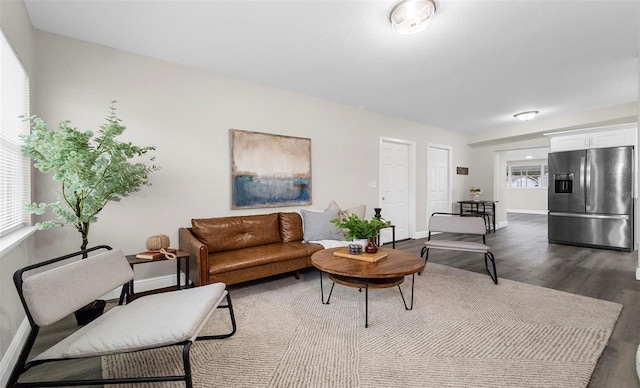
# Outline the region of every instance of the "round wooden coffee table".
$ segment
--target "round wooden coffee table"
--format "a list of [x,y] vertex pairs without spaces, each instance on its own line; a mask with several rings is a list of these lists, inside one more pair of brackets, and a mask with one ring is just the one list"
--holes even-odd
[[[411,310],[413,306],[413,294],[415,273],[420,272],[425,266],[425,260],[414,254],[400,250],[380,248],[379,252],[387,253],[387,257],[375,262],[371,262],[355,259],[335,256],[334,252],[345,248],[332,248],[315,252],[311,257],[312,265],[328,275],[329,279],[334,282],[329,293],[327,300],[324,299],[323,276],[320,276],[321,290],[321,299],[323,304],[329,304],[331,296],[335,283],[350,287],[365,289],[365,327],[368,327],[368,288],[386,288],[398,286],[406,310]],[[406,302],[400,286],[404,281],[406,275],[412,275],[411,300],[409,307]]]

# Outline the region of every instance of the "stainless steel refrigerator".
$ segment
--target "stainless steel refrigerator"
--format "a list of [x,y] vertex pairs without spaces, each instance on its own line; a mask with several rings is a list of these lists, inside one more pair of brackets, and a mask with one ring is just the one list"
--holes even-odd
[[548,154],[549,176],[548,199],[548,238],[550,243],[560,243],[631,251],[634,247],[633,196],[633,147],[606,148],[559,152]]

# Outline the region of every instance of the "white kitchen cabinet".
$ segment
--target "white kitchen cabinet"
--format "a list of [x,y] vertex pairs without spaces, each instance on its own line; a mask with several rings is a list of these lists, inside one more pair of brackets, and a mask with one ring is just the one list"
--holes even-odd
[[636,127],[630,127],[612,130],[596,132],[592,132],[552,137],[550,140],[550,151],[553,152],[575,150],[594,148],[602,148],[631,145],[635,147],[636,139]]

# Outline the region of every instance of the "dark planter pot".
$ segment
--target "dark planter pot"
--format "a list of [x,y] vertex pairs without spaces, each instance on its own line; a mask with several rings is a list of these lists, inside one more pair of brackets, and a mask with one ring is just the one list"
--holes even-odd
[[105,300],[97,300],[81,308],[74,313],[77,321],[78,325],[85,325],[89,323],[103,314],[106,303]]
[[375,241],[376,239],[377,238],[374,237],[370,238],[368,243],[366,247],[365,248],[365,252],[368,253],[372,254],[377,253],[378,249],[378,247]]

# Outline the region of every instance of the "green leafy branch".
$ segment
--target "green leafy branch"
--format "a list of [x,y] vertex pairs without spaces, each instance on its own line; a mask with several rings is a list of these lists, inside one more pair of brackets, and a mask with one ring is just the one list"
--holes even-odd
[[152,146],[138,147],[129,142],[121,142],[115,138],[122,135],[126,128],[117,116],[114,101],[110,107],[106,122],[99,127],[97,138],[92,131],[82,132],[71,126],[71,122],[67,120],[60,122],[57,131],[51,130],[41,118],[34,116],[25,119],[31,122],[32,133],[23,137],[22,153],[35,161],[34,166],[43,173],[53,172],[53,179],[60,182],[58,201],[50,203],[30,204],[26,206],[27,210],[36,215],[43,215],[48,207],[58,217],[58,221],[50,220],[36,224],[39,229],[47,229],[67,223],[73,225],[81,233],[83,241],[81,248],[86,248],[90,224],[96,222],[98,213],[104,208],[109,201],[119,201],[124,197],[140,190],[141,186],[150,186],[150,174],[160,168],[152,164],[147,165],[141,161],[134,162],[130,159],[147,157],[152,162],[155,158],[149,154],[157,148]]

